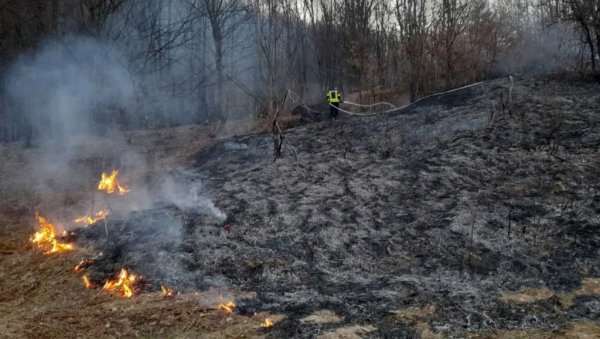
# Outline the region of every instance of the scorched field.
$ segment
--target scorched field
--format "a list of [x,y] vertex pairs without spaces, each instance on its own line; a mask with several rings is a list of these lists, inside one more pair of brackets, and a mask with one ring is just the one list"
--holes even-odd
[[216,137],[203,127],[191,126],[74,139],[67,150],[48,142],[25,149],[21,143],[0,144],[0,337],[129,337],[416,338],[592,338],[600,336],[600,261],[599,257],[600,201],[600,85],[569,76],[515,77],[513,82],[506,77],[428,99],[406,109],[383,115],[342,117],[336,121],[304,121],[284,131],[283,155],[274,160],[272,135],[263,133],[232,133]]

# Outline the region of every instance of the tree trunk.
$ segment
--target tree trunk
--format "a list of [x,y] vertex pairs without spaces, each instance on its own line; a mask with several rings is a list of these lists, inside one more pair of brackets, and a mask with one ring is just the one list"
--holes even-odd
[[215,40],[215,59],[217,75],[217,92],[215,96],[216,100],[216,109],[214,118],[218,119],[223,118],[223,98],[225,98],[223,91],[224,87],[223,62],[222,39],[217,39],[219,40]]
[[212,120],[221,118],[223,113],[222,111],[223,105],[222,101],[224,97],[223,92],[223,82],[224,78],[223,73],[223,41],[222,28],[219,23],[218,18],[210,18],[211,22],[212,35],[215,49],[215,66],[217,74],[217,90],[214,96],[215,100],[214,110],[213,114],[208,119]]
[[[597,27],[598,31],[596,33],[596,42],[597,40],[596,47],[596,51],[599,55],[600,57],[600,52],[599,54],[598,51],[599,48],[600,50],[600,27]],[[593,58],[595,61],[595,56]],[[596,73],[595,71],[594,73]]]
[[586,23],[581,20],[581,24],[586,36],[586,40],[589,46],[590,52],[591,69],[594,74],[596,73],[595,54],[594,41],[593,43],[592,35],[590,31],[590,29]]

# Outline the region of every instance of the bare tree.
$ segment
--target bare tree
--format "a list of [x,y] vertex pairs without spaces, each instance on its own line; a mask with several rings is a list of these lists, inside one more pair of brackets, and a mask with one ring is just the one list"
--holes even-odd
[[270,125],[274,143],[274,155],[277,159],[281,154],[284,139],[283,132],[279,120],[280,115],[286,103],[287,97],[287,88],[291,85],[284,74],[289,74],[294,67],[295,57],[287,60],[290,56],[285,50],[289,45],[285,42],[291,35],[285,31],[289,31],[294,27],[289,25],[291,19],[295,14],[289,6],[288,0],[255,0],[248,9],[251,17],[258,57],[258,73],[262,86],[263,94],[256,95]]
[[223,113],[224,87],[224,66],[223,62],[224,58],[224,42],[232,37],[241,21],[240,17],[243,13],[244,9],[241,2],[237,0],[192,0],[190,3],[195,14],[201,17],[207,18],[209,22],[214,46],[214,58],[217,77],[216,81],[217,85],[217,89],[215,95],[216,106],[216,111],[213,117],[222,118]]
[[106,21],[110,16],[118,11],[128,0],[83,0],[79,2],[79,9],[81,30],[91,34],[98,33],[105,25]]
[[572,23],[579,33],[580,41],[587,49],[589,53],[589,63],[592,73],[598,73],[597,60],[600,56],[600,1],[596,0],[539,0],[539,7],[545,20],[551,23],[563,22]]
[[440,55],[442,60],[444,60],[445,69],[444,76],[447,88],[454,86],[453,81],[456,81],[455,71],[457,55],[457,46],[459,38],[464,34],[468,24],[472,1],[468,0],[442,0],[437,3],[434,16],[438,20],[433,24],[437,34],[436,44],[441,51]]
[[398,34],[402,48],[401,52],[406,61],[404,69],[404,74],[408,79],[408,84],[411,102],[416,100],[424,88],[425,76],[425,69],[427,62],[427,43],[430,32],[430,24],[428,20],[429,16],[427,12],[428,4],[428,0],[395,0],[395,13],[399,29]]
[[[380,1],[381,0],[342,0],[340,11],[340,22],[343,34],[343,43],[338,46],[343,49],[345,63],[351,82],[358,85],[363,84],[365,76],[372,71],[372,58],[371,47],[377,44],[371,40],[372,26],[374,12]],[[359,97],[362,92],[358,89]]]
[[597,69],[596,64],[596,60],[598,57],[598,50],[600,47],[600,1],[596,0],[566,0],[567,7],[564,13],[564,19],[571,21],[576,23],[580,29],[582,42],[588,46],[590,54],[590,63],[592,73],[596,73]]

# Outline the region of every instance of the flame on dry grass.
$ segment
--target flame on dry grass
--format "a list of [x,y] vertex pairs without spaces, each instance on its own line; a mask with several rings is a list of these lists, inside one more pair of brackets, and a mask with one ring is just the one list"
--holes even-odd
[[119,195],[123,195],[127,194],[130,190],[124,184],[120,183],[117,177],[118,177],[119,170],[113,170],[110,175],[104,172],[101,175],[101,179],[97,187],[99,191],[103,191],[109,194],[113,194],[116,190]]
[[89,258],[85,259],[82,259],[79,263],[79,264],[75,266],[74,271],[78,273],[82,271],[92,264],[93,263],[93,259]]
[[59,242],[57,239],[56,230],[53,224],[43,217],[36,212],[36,218],[40,227],[40,231],[36,232],[31,236],[30,241],[39,248],[45,251],[44,254],[60,253],[72,250],[73,248],[73,244]]
[[234,302],[230,300],[227,303],[219,305],[219,309],[226,313],[228,315],[232,315],[234,311],[236,306]]
[[265,328],[271,328],[273,326],[273,322],[268,318],[264,318],[266,319],[262,322],[261,326]]
[[163,297],[167,298],[174,297],[176,293],[172,288],[169,288],[161,284],[161,292]]
[[120,272],[116,279],[112,280],[109,280],[104,284],[103,289],[109,292],[118,294],[119,296],[127,298],[131,298],[135,293],[134,286],[137,281],[137,276],[128,272],[124,267]]
[[86,226],[96,223],[96,222],[104,219],[108,216],[109,212],[107,208],[104,209],[92,215],[87,215],[80,218],[74,220],[74,222],[78,224],[82,224]]
[[95,286],[90,280],[87,276],[88,275],[83,275],[82,278],[83,283],[85,287],[89,289],[94,288],[95,288]]
[[127,186],[120,184],[117,185],[119,195],[124,195],[126,194],[130,191]]

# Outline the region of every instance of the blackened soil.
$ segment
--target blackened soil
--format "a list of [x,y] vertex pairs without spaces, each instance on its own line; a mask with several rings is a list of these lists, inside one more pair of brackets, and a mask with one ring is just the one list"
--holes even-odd
[[[105,244],[106,272],[115,269],[111,263],[125,264],[128,254],[118,250],[139,241],[140,245],[134,248],[143,259],[128,258],[128,263],[151,279],[164,280],[180,288],[202,288],[213,285],[230,286],[257,292],[260,308],[289,316],[271,332],[277,337],[309,337],[339,325],[306,325],[297,320],[317,310],[328,309],[340,314],[348,324],[373,324],[378,330],[371,335],[383,337],[410,337],[416,335],[412,327],[395,321],[388,311],[408,306],[437,305],[437,311],[427,321],[431,328],[445,336],[463,336],[466,331],[493,329],[556,329],[577,318],[599,319],[598,308],[591,308],[582,298],[598,302],[597,297],[579,297],[571,308],[561,310],[550,299],[529,305],[506,304],[499,300],[500,291],[542,286],[563,292],[579,287],[583,277],[600,277],[599,243],[600,179],[600,85],[569,78],[515,78],[512,104],[503,110],[500,97],[506,98],[510,82],[503,78],[445,98],[433,99],[402,114],[361,117],[304,125],[286,131],[283,158],[273,159],[273,141],[269,135],[253,135],[233,138],[197,155],[195,169],[203,179],[207,194],[228,217],[227,226],[199,214],[167,207],[110,221],[135,234],[121,241],[129,245]],[[150,222],[157,231],[160,215],[180,221],[180,232],[175,236],[140,231]],[[166,274],[163,260],[178,270]]]

